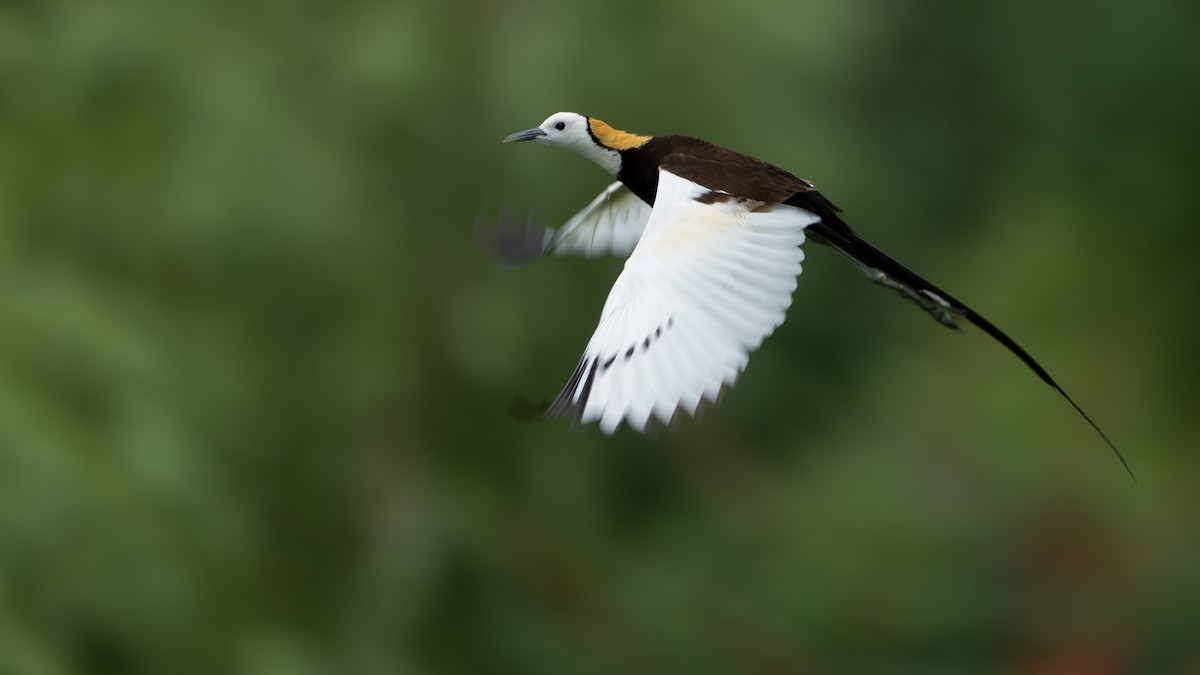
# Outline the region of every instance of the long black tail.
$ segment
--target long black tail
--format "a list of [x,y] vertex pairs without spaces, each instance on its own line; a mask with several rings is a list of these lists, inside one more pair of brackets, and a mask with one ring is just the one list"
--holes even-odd
[[806,232],[813,241],[832,247],[860,268],[871,280],[894,290],[904,297],[916,303],[929,313],[941,324],[960,331],[957,318],[962,317],[984,331],[1015,355],[1045,382],[1065,398],[1110,447],[1136,484],[1137,480],[1125,458],[1112,440],[1083,410],[1030,354],[1015,341],[989,321],[963,303],[894,260],[861,238],[833,213],[826,213],[821,221],[808,227]]

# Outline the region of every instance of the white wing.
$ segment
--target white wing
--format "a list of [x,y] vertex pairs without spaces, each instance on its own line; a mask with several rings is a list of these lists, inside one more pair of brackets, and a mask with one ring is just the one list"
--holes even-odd
[[608,254],[624,256],[631,252],[641,237],[651,213],[651,207],[626,188],[620,181],[611,184],[595,199],[560,228],[548,230],[543,249],[561,255],[581,255],[587,258],[595,258]]
[[549,415],[571,414],[581,423],[598,421],[604,433],[613,433],[622,422],[643,431],[652,416],[668,424],[679,407],[694,416],[703,398],[714,402],[722,388],[733,384],[748,362],[749,355],[783,321],[801,269],[804,228],[819,218],[804,209],[781,205],[763,208],[762,203],[727,197],[666,171],[660,171],[656,202],[644,232],[607,298],[599,323],[572,378],[550,408]]

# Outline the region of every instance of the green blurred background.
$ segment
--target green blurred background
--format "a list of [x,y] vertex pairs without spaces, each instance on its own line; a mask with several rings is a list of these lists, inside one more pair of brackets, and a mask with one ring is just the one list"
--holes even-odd
[[[1200,176],[1200,5],[1184,0],[970,3],[947,0],[803,2],[372,0],[278,2],[44,1],[0,3],[0,673],[63,673],[1163,673],[1200,672],[1200,320],[1196,184]],[[869,240],[971,304],[1024,344],[1123,447],[1142,484],[1136,488],[1099,438],[1050,389],[978,330],[958,336],[864,279],[830,250],[812,246],[789,319],[755,356],[738,387],[702,421],[648,438],[508,418],[510,398],[554,395],[572,371],[622,262],[549,259],[517,271],[498,267],[476,243],[476,221],[494,222],[501,207],[560,223],[608,182],[597,168],[559,151],[498,142],[560,110],[577,110],[638,133],[688,132],[766,159],[815,181]]]

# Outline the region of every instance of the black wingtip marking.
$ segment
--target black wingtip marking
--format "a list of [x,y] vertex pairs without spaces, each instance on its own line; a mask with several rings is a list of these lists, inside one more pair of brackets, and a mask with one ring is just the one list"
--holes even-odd
[[[617,364],[618,358],[628,362],[636,353],[640,344],[643,354],[668,330],[674,326],[674,318],[669,316],[666,322],[656,327],[653,333],[630,346],[623,352],[614,353],[602,360],[602,356],[585,355],[580,361],[569,380],[554,400],[548,404],[544,403],[539,407],[541,416],[545,418],[568,417],[578,425],[589,401],[591,390],[598,372],[603,373]],[[536,408],[523,401],[519,407],[523,414]],[[513,410],[519,408],[514,402]],[[647,432],[644,427],[641,432]]]
[[[591,390],[599,363],[598,359],[585,356],[581,361],[566,385],[544,413],[544,418],[552,418],[566,416],[570,417],[574,423],[579,423],[580,419],[589,399]],[[580,392],[577,402],[572,400],[578,388]]]
[[486,250],[497,263],[509,267],[520,267],[530,264],[543,256],[548,249],[546,242],[552,229],[543,224],[532,212],[522,225],[507,208],[501,208],[496,225],[492,227],[480,212],[476,217],[476,235],[479,245]]

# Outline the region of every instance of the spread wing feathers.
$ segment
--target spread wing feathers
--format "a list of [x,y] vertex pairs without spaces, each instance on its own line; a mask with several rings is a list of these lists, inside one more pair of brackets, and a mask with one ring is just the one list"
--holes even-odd
[[581,255],[587,258],[595,258],[608,254],[623,256],[629,255],[641,237],[651,213],[651,207],[635,195],[619,181],[611,184],[596,198],[560,228],[548,230],[543,249],[548,252],[552,251],[559,255]]
[[733,385],[752,353],[783,320],[802,267],[804,228],[818,219],[806,209],[735,198],[663,170],[660,174],[655,205],[642,236],[610,292],[597,327],[573,376],[548,410],[548,416],[570,415],[579,423],[599,422],[604,433],[613,433],[622,422],[643,431],[652,417],[669,424],[679,408],[694,416],[703,398],[715,402],[723,387]]

